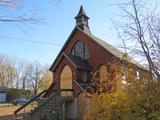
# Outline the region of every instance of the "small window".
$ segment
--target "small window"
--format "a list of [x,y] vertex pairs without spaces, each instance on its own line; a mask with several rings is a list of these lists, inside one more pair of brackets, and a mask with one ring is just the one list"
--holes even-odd
[[78,24],[82,23],[82,18],[78,18],[76,23]]
[[137,79],[140,79],[140,75],[139,71],[136,71],[136,75]]
[[89,78],[88,74],[89,75],[88,71],[83,71],[82,76],[83,81],[88,81],[88,76]]
[[75,45],[71,52],[72,55],[82,58],[83,60],[87,60],[89,57],[89,52],[87,47],[83,42],[79,41],[75,44]]

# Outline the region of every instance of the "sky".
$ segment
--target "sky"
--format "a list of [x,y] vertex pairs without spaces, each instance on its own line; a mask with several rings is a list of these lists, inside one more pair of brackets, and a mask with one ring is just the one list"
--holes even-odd
[[14,57],[21,60],[26,60],[31,62],[39,60],[38,61],[43,64],[52,64],[57,55],[67,39],[75,26],[75,20],[74,18],[77,14],[82,4],[86,13],[89,18],[89,26],[92,34],[93,34],[116,47],[118,47],[120,42],[118,41],[116,33],[115,28],[112,21],[114,19],[116,20],[118,15],[122,14],[120,10],[115,4],[120,3],[120,0],[105,0],[98,1],[98,0],[59,0],[29,0],[25,0],[27,1],[22,1],[16,9],[12,8],[10,9],[3,7],[0,8],[0,14],[5,15],[14,16],[23,15],[24,13],[33,14],[33,13],[40,18],[43,18],[42,23],[33,24],[27,23],[12,23],[0,22],[0,54],[3,54]]

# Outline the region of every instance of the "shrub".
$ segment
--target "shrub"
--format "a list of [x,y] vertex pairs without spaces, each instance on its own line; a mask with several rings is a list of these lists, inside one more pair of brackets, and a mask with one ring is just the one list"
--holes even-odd
[[7,101],[9,102],[16,98],[21,98],[19,97],[26,98],[27,98],[32,95],[31,91],[29,90],[16,89],[12,88],[13,89],[8,89],[7,92]]
[[[153,91],[149,91],[144,88],[146,87],[138,86],[140,85],[133,83],[135,84],[131,84],[122,89],[119,89],[115,91],[106,93],[95,94],[90,105],[90,113],[88,113],[84,116],[89,116],[90,120],[160,120],[160,111],[159,113],[160,104],[158,95]],[[83,118],[87,118],[89,117],[85,117]]]

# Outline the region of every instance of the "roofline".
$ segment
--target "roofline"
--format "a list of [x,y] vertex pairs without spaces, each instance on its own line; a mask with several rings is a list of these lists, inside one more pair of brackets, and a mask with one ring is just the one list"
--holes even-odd
[[52,69],[56,63],[56,62],[59,58],[61,55],[63,51],[67,45],[73,34],[77,29],[77,27],[74,27],[74,28],[68,38],[64,44],[62,48],[58,54],[56,58],[49,69],[51,72],[52,70]]
[[87,16],[82,14],[83,15],[79,15],[73,18],[75,18],[76,19],[82,16],[86,17],[87,19],[91,19]]
[[[50,71],[54,71],[55,70],[55,68],[58,65],[59,62],[57,63],[57,61],[60,61],[63,58],[63,54],[60,54],[60,56],[58,56],[58,59],[55,60],[53,63],[54,63],[54,66],[52,66],[53,64],[51,65],[51,67],[50,66],[51,70]],[[52,68],[51,68],[52,67]]]
[[58,57],[60,58],[56,60],[54,65],[52,69],[52,71],[55,71],[56,67],[64,56],[75,68],[78,68],[78,66],[73,62],[72,61],[67,55],[65,52],[61,52],[63,53]]
[[[96,41],[94,39],[92,36],[92,34],[89,35],[82,30],[76,26],[75,26],[67,40],[58,54],[56,58],[49,69],[51,72],[52,70],[55,71],[52,69],[56,69],[53,67],[55,66],[58,59],[62,59],[58,57],[62,56],[60,55],[64,53],[63,51],[67,45],[71,38],[73,34],[76,30],[78,30],[86,35],[100,46],[106,50],[115,57],[119,59],[123,59],[121,58],[118,56],[117,56],[110,52],[103,46]],[[147,71],[149,70],[141,65],[138,65],[132,62],[131,61],[132,64],[146,71]],[[118,50],[120,51],[119,48]],[[73,63],[72,64],[75,66]]]
[[68,57],[66,53],[63,53],[64,55],[68,60],[69,61],[72,63],[75,68],[78,68],[76,64],[72,62],[72,60]]
[[[96,41],[94,40],[94,42],[95,42],[99,45],[106,50],[115,57],[119,59],[123,59],[121,58],[118,56],[117,56],[110,52],[104,47]],[[131,61],[132,64],[146,71],[148,71],[148,69],[141,65],[138,65],[132,62]],[[79,28],[76,28],[79,30],[89,37],[90,38],[92,39],[95,39],[91,37],[94,35],[91,34],[89,35],[83,31]],[[118,49],[120,51],[117,47],[116,49]],[[128,60],[127,62],[129,62]],[[91,35],[91,36],[90,37],[90,35]],[[102,41],[103,41],[103,40],[102,39]],[[105,41],[104,40],[104,42],[105,42]],[[122,53],[123,53],[123,52],[122,51]],[[125,53],[124,52],[124,54],[125,54]],[[128,57],[129,57],[129,56],[128,55]],[[136,62],[136,61],[135,60],[135,62]]]

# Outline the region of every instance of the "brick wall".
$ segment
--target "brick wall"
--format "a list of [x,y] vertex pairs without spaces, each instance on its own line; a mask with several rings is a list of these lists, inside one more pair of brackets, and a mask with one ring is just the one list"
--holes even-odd
[[[101,46],[98,44],[87,35],[80,31],[81,30],[76,29],[72,35],[70,39],[63,52],[70,54],[72,49],[77,42],[79,40],[85,43],[88,48],[89,52],[89,58],[88,62],[91,66],[92,68],[91,72],[93,72],[93,73],[99,70],[100,65],[105,64],[103,65],[107,65],[107,63],[111,63],[115,57],[109,52]],[[70,61],[69,61],[63,56],[60,61],[55,70],[53,79],[56,83],[55,87],[53,88],[58,89],[60,88],[60,74],[62,70],[65,65],[69,65],[72,71],[73,75],[73,80],[80,79],[81,77],[81,72],[74,67]],[[79,90],[78,86],[74,83],[73,82],[73,87],[76,91],[75,92],[77,96]],[[141,74],[141,69],[137,68],[136,68],[135,72],[138,69],[140,72]]]

